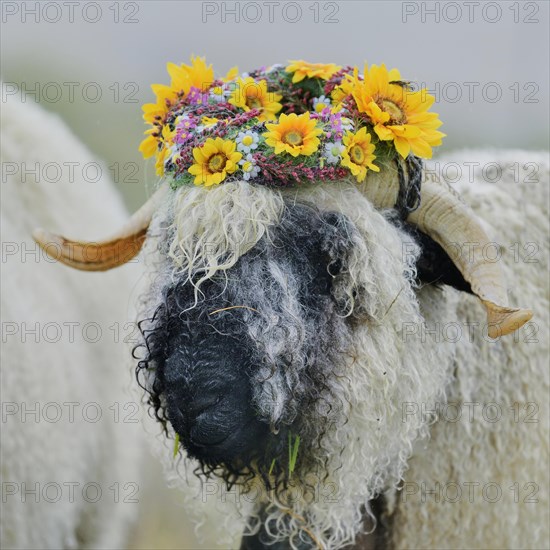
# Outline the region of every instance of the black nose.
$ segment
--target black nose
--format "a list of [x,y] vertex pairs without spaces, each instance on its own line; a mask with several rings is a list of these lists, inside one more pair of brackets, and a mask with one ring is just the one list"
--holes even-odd
[[190,429],[190,442],[193,447],[196,447],[213,450],[213,448],[221,446],[231,435],[232,431],[236,431],[231,426],[225,425],[217,421],[217,415],[203,414],[198,416],[193,427]]
[[253,401],[250,374],[254,349],[246,339],[233,336],[239,329],[242,333],[239,318],[228,317],[214,332],[210,324],[202,323],[194,324],[191,329],[175,334],[170,344],[171,350],[161,372],[168,418],[189,455],[209,464],[230,463],[237,459],[244,459],[261,446],[264,433],[269,433],[269,426],[258,418]]
[[237,459],[246,461],[257,449],[262,447],[264,441],[269,434],[268,425],[258,419],[251,405],[249,391],[238,391],[238,388],[232,387],[224,395],[217,393],[210,395],[203,395],[199,398],[190,402],[187,407],[178,407],[178,413],[170,419],[179,436],[182,443],[189,455],[210,464],[219,463],[230,463]]
[[193,417],[189,432],[188,449],[194,456],[212,461],[228,461],[240,456],[246,455],[261,442],[263,435],[268,426],[258,420],[250,404],[250,394],[246,391],[240,391],[232,386],[225,395],[219,395],[214,399],[201,399],[201,411]]
[[203,413],[215,406],[222,400],[223,396],[220,392],[213,392],[209,394],[204,392],[190,402],[187,407],[190,415],[198,417]]
[[[230,415],[227,404],[228,399],[218,393],[210,396],[205,395],[192,402],[189,408],[189,417],[191,420],[191,424],[189,436],[191,445],[203,448],[214,447],[223,443],[231,434],[235,422],[231,422]],[[231,414],[235,414],[234,410]]]

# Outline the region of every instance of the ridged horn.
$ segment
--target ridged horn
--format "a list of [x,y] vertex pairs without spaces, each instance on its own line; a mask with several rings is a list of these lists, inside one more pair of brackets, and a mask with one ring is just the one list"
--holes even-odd
[[[518,329],[532,318],[533,313],[530,309],[512,308],[508,306],[507,291],[502,271],[497,262],[489,262],[483,256],[483,250],[490,241],[473,211],[446,185],[430,178],[426,178],[422,185],[420,207],[408,215],[407,220],[436,241],[447,253],[470,285],[473,293],[479,297],[487,312],[488,333],[491,338],[496,338],[510,333]],[[360,189],[377,208],[389,208],[396,204],[399,191],[399,185],[396,178],[391,178],[391,184],[383,173],[378,174],[371,173]],[[461,247],[465,243],[474,243],[466,255]]]
[[51,257],[70,267],[84,271],[105,271],[127,263],[139,253],[144,242],[149,225],[154,213],[165,194],[168,186],[163,184],[139,210],[135,212],[124,226],[117,233],[106,239],[98,242],[72,240],[39,228],[33,231],[32,237],[42,249]]

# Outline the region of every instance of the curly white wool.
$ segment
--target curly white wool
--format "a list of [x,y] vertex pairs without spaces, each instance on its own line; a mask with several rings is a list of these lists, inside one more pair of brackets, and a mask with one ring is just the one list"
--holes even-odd
[[[29,100],[21,101],[16,93],[2,107],[1,166],[12,166],[2,184],[1,221],[2,241],[17,246],[17,253],[7,255],[2,264],[2,320],[22,331],[7,337],[1,347],[2,380],[1,399],[13,413],[3,419],[1,452],[3,501],[0,522],[1,548],[128,548],[129,528],[137,518],[138,504],[114,499],[112,488],[136,490],[142,483],[141,466],[146,447],[139,424],[112,421],[115,406],[127,404],[133,397],[129,389],[132,381],[126,344],[116,343],[108,327],[124,326],[128,319],[128,290],[134,287],[137,277],[135,264],[101,275],[72,271],[41,254],[30,234],[38,226],[75,234],[102,234],[124,223],[128,215],[108,176],[109,172],[77,139],[60,119]],[[97,165],[103,176],[92,184],[81,176],[82,168]],[[47,172],[45,167],[57,167],[57,172]]]
[[[449,168],[449,176],[456,180],[453,168],[461,169],[462,174],[454,185],[483,221],[491,241],[499,244],[487,250],[487,257],[497,258],[505,273],[511,304],[527,303],[534,311],[534,318],[516,333],[492,342],[488,339],[481,306],[475,298],[461,294],[456,296],[456,310],[453,323],[461,327],[462,337],[457,341],[454,379],[448,390],[449,410],[441,409],[441,420],[433,426],[429,442],[416,448],[405,475],[403,491],[392,495],[393,539],[396,548],[550,548],[549,501],[549,375],[548,366],[549,344],[548,232],[550,179],[548,153],[517,151],[463,151],[438,164]],[[432,315],[425,323],[428,329],[437,328],[437,304],[425,309]],[[472,179],[466,166],[465,159],[476,169]],[[455,339],[454,326],[447,338]],[[437,333],[443,338],[443,328],[441,324]]]
[[[356,311],[364,310],[366,321],[354,327],[355,356],[341,358],[350,379],[339,382],[340,398],[349,404],[349,422],[335,427],[325,442],[332,454],[327,476],[312,499],[300,485],[294,489],[299,496],[291,506],[258,489],[250,495],[225,490],[220,482],[198,480],[192,473],[196,464],[185,458],[174,468],[168,443],[157,448],[171,485],[181,488],[204,539],[235,546],[244,528],[254,533],[263,521],[275,537],[289,536],[293,548],[300,538],[314,539],[321,548],[341,548],[365,528],[361,506],[369,513],[369,500],[381,491],[385,491],[392,542],[397,548],[490,547],[548,548],[548,390],[548,290],[546,285],[547,245],[548,161],[543,155],[516,152],[507,154],[470,154],[461,158],[499,161],[503,175],[508,164],[522,160],[523,174],[528,176],[528,161],[536,160],[542,182],[525,190],[508,176],[495,185],[484,181],[480,172],[471,183],[465,170],[458,188],[482,219],[488,233],[502,244],[504,268],[510,285],[511,303],[528,303],[535,311],[537,341],[531,337],[532,326],[494,343],[487,338],[482,307],[474,297],[449,289],[415,288],[413,280],[417,248],[392,220],[392,213],[378,213],[350,182],[273,191],[241,182],[209,190],[181,189],[178,193],[175,222],[171,205],[156,217],[153,227],[161,240],[169,235],[178,267],[202,266],[207,276],[231,265],[279,220],[284,199],[310,202],[321,209],[345,213],[355,224],[361,236],[350,262],[349,286],[336,289]],[[478,416],[470,423],[465,414],[460,422],[450,422],[434,414],[404,416],[405,406],[412,404],[431,412],[447,402],[497,402],[504,409],[534,401],[538,408],[537,423],[505,421],[489,424]],[[510,498],[490,503],[481,498],[450,503],[422,493],[422,483],[428,490],[447,482],[497,483]],[[540,266],[514,259],[514,243],[524,243],[536,242]],[[516,482],[522,489],[532,481],[538,489],[537,503],[515,502],[509,488]],[[415,498],[404,499],[404,492],[396,489],[401,479],[420,488]],[[463,338],[445,337],[444,326],[462,325]],[[267,518],[255,516],[255,503],[271,500]],[[172,275],[167,263],[156,275],[159,289]],[[210,239],[215,243],[214,254],[204,248]],[[248,243],[236,253],[236,244]],[[473,327],[471,343],[468,326]],[[208,203],[200,204],[207,194]]]

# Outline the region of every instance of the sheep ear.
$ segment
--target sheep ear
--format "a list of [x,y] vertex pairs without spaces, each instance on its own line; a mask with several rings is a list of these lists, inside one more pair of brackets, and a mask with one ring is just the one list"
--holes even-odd
[[442,285],[447,285],[461,291],[473,294],[470,284],[464,278],[460,271],[444,249],[435,241],[429,236],[411,225],[407,224],[406,230],[413,236],[421,249],[421,253],[416,263],[417,273],[417,278],[422,284],[439,286]]

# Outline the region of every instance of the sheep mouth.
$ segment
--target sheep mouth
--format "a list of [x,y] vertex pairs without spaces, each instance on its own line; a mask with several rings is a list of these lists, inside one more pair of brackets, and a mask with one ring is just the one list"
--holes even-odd
[[228,426],[226,433],[197,433],[195,427],[180,436],[183,446],[189,455],[209,465],[221,465],[251,462],[253,457],[264,452],[270,435],[269,426],[255,417],[241,424]]
[[219,439],[205,443],[198,441],[192,436],[190,438],[190,446],[199,448],[206,449],[214,448],[224,443],[230,438],[232,434],[228,434],[223,436]]

